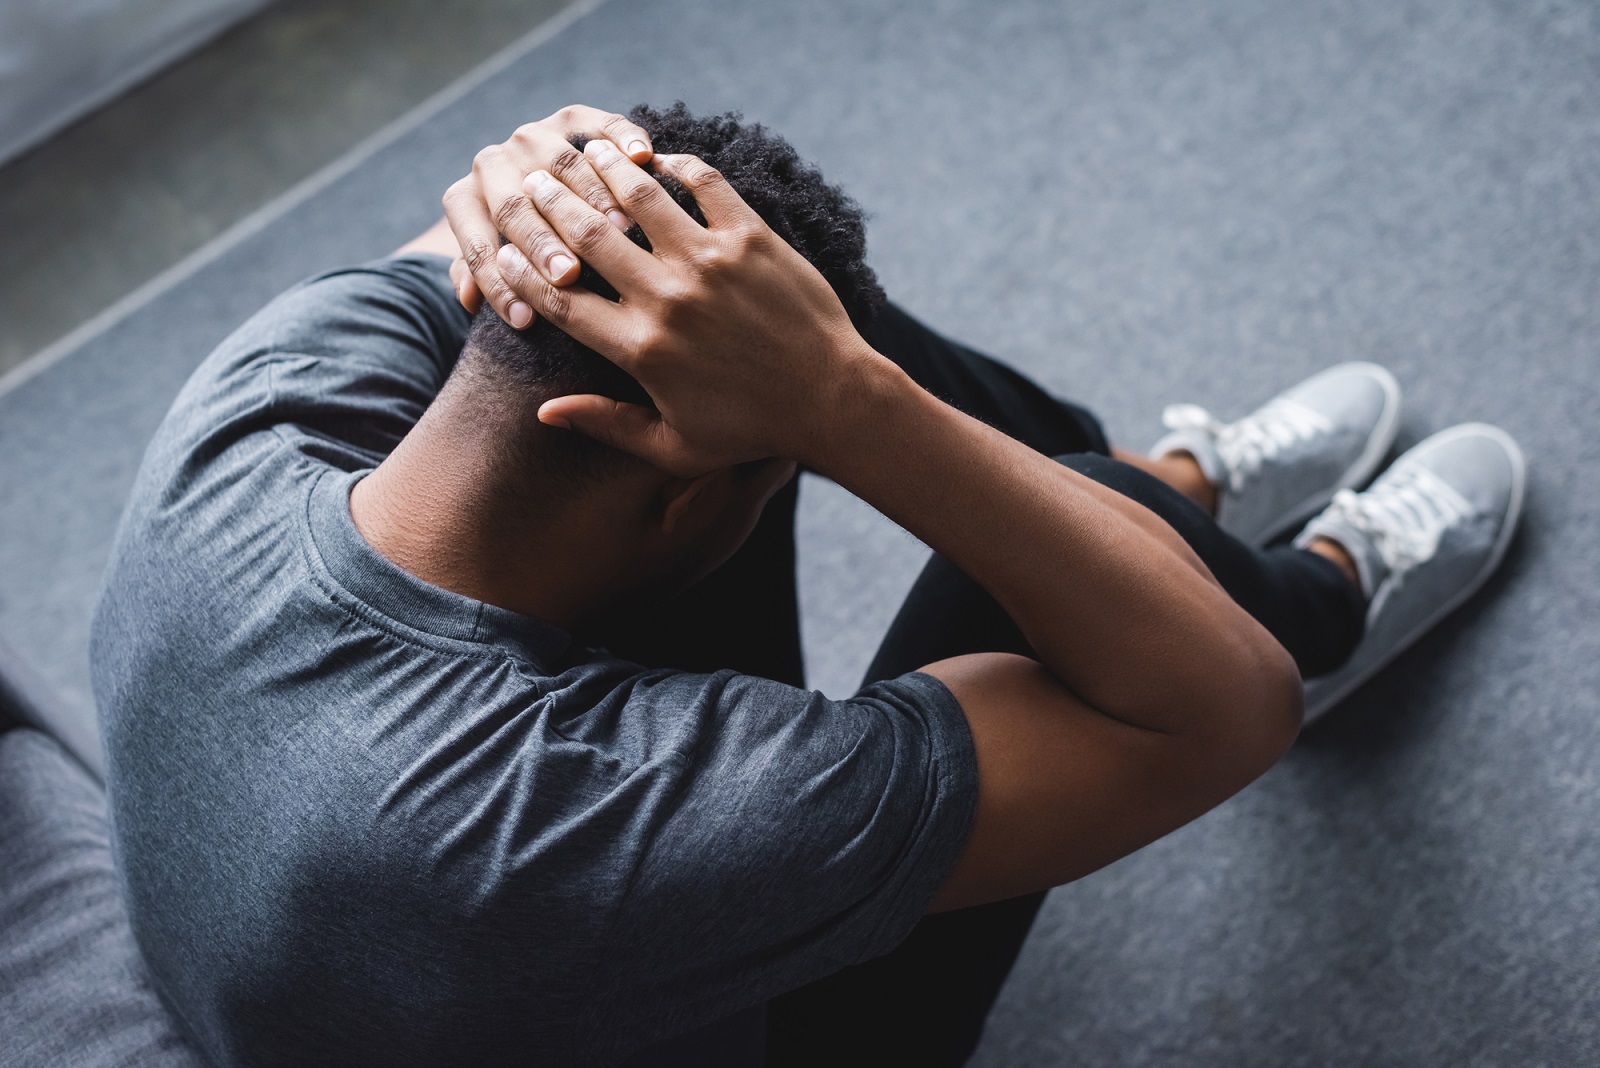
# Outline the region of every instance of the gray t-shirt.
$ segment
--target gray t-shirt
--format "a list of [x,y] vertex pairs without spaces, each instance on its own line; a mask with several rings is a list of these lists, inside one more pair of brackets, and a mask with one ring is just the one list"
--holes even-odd
[[961,709],[938,681],[912,673],[842,701],[752,676],[641,669],[539,621],[430,586],[391,564],[364,542],[348,514],[348,492],[416,422],[447,377],[468,329],[439,257],[417,255],[325,274],[281,296],[224,342],[190,378],[149,448],[115,544],[93,632],[93,675],[106,743],[115,834],[134,930],[162,992],[212,1058],[229,1063],[583,1064],[606,1061],[891,949],[907,934],[951,869],[969,831],[977,788],[974,755]]

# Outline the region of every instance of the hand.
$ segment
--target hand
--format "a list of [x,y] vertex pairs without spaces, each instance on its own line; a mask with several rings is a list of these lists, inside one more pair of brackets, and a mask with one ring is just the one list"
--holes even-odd
[[594,396],[571,396],[548,401],[539,412],[542,422],[577,430],[686,478],[735,463],[775,456],[814,464],[813,450],[826,439],[826,416],[867,382],[863,372],[892,367],[859,337],[832,288],[811,265],[768,227],[713,168],[693,156],[656,156],[655,167],[686,186],[708,222],[702,227],[649,175],[607,141],[593,141],[583,153],[622,209],[643,229],[654,251],[648,253],[617,230],[591,203],[543,169],[530,174],[526,188],[539,212],[565,243],[618,290],[619,303],[580,287],[560,288],[510,244],[497,253],[503,277],[549,321],[637,378],[657,405],[652,409]]
[[461,257],[450,268],[459,301],[474,313],[484,297],[509,324],[521,330],[532,322],[533,311],[503,279],[495,257],[502,235],[524,251],[554,285],[568,285],[580,275],[579,260],[534,212],[523,190],[524,177],[537,168],[559,176],[579,197],[625,232],[630,222],[582,154],[573,148],[569,139],[574,135],[610,141],[635,161],[648,161],[652,154],[651,139],[645,131],[622,116],[574,104],[541,121],[521,126],[506,142],[486,147],[475,156],[472,172],[452,185],[444,196],[444,211],[461,249]]

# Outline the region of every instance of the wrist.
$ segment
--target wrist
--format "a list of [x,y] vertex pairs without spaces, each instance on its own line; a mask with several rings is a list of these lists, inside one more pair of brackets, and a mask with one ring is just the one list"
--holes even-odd
[[795,457],[807,467],[843,484],[853,463],[876,456],[882,462],[884,435],[924,394],[908,375],[852,331],[852,337],[842,342],[835,358],[828,361],[828,372],[802,444],[802,454]]

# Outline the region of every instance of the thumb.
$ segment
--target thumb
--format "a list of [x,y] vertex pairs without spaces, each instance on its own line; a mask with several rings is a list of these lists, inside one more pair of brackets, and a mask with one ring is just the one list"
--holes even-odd
[[546,401],[538,409],[538,419],[545,425],[577,432],[618,450],[627,453],[669,473],[683,477],[695,477],[705,472],[694,461],[681,439],[662,419],[659,412],[650,407],[623,402],[599,395],[570,395]]

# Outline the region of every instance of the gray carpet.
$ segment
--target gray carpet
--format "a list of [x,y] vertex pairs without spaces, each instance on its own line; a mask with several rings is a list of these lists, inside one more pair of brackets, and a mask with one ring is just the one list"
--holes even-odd
[[[1053,895],[995,1014],[979,1065],[1600,1064],[1600,478],[1600,16],[1593,4],[1548,2],[1034,2],[813,0],[807,4],[614,0],[0,400],[0,632],[70,709],[86,710],[84,635],[98,571],[140,448],[188,370],[227,330],[277,290],[315,269],[382,253],[424,225],[475,148],[572,99],[612,106],[682,97],[697,109],[739,107],[789,136],[870,209],[873,258],[894,296],[930,320],[1096,407],[1123,441],[1147,443],[1163,403],[1193,399],[1229,416],[1320,366],[1354,356],[1386,362],[1408,390],[1404,442],[1468,417],[1498,422],[1523,441],[1533,469],[1525,532],[1487,591],[1305,737],[1284,763],[1240,797],[1170,839]],[[919,561],[918,547],[835,489],[812,482],[803,499],[806,635],[815,683],[846,692]]]

